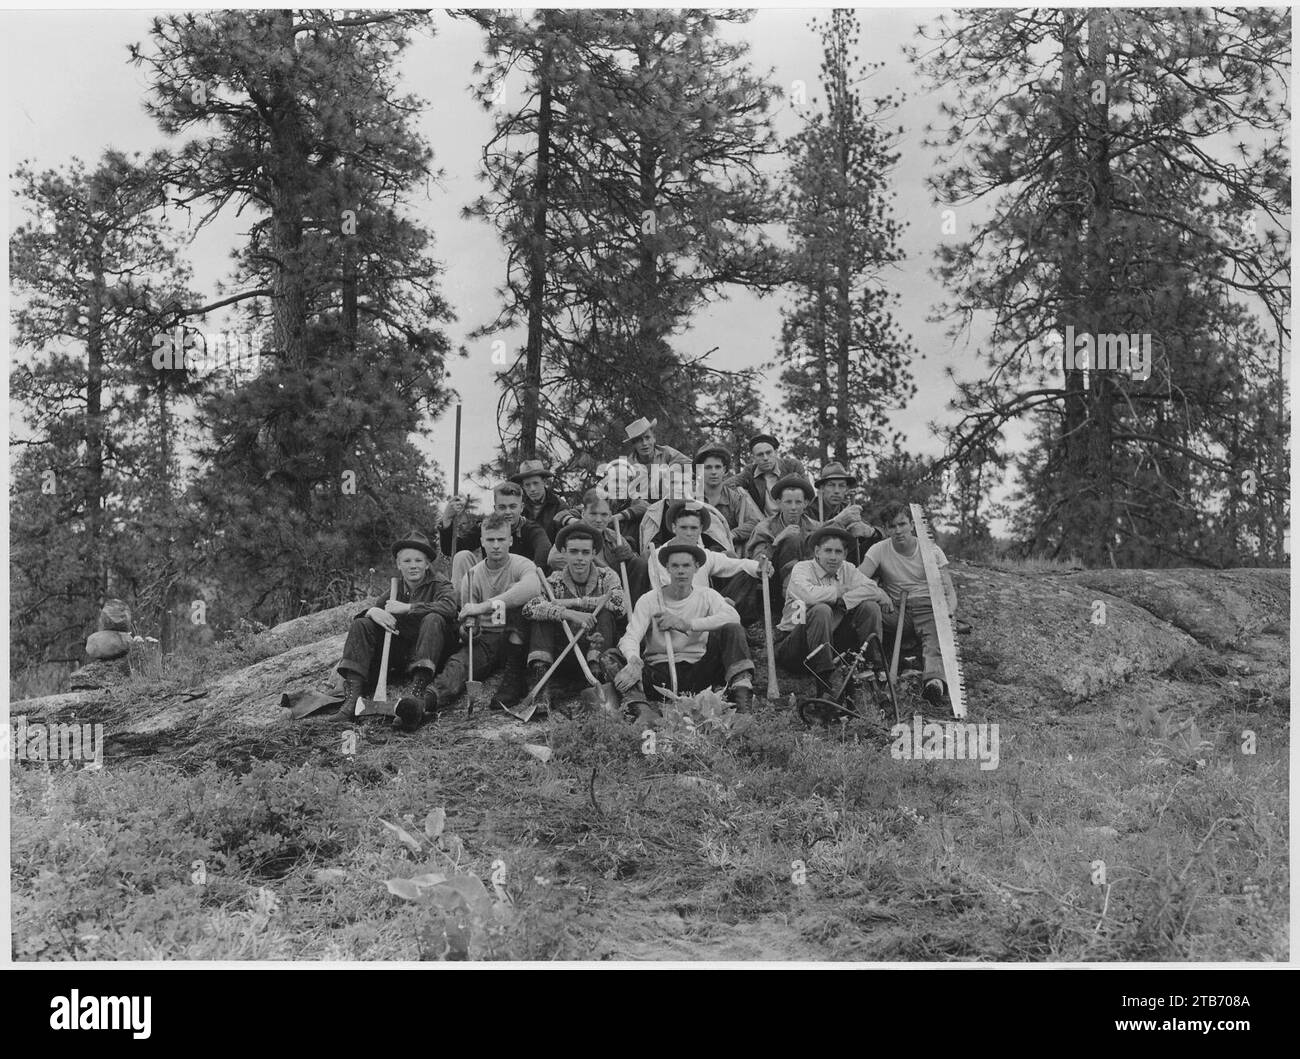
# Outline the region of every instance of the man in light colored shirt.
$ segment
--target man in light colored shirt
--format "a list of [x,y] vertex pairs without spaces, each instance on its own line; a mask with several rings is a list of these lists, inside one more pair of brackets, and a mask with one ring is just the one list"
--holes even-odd
[[671,637],[678,693],[684,694],[705,690],[717,684],[725,684],[738,711],[747,709],[751,703],[754,666],[738,613],[730,603],[712,588],[695,586],[694,578],[706,555],[696,544],[674,540],[660,548],[656,558],[668,573],[669,583],[660,590],[648,592],[638,600],[617,650],[606,654],[602,660],[607,679],[612,678],[627,707],[645,700],[645,693],[657,687],[672,688],[667,641]]
[[[889,537],[870,547],[859,569],[868,578],[878,573],[885,590],[896,605],[904,589],[908,592],[904,625],[904,636],[914,630],[922,645],[923,665],[923,697],[934,706],[941,707],[945,704],[945,687],[942,655],[923,560],[907,506],[893,502],[881,512],[881,522]],[[950,614],[955,617],[958,601],[943,552],[935,545],[942,585]],[[885,624],[886,635],[892,639],[896,634],[897,615],[893,614]]]
[[829,690],[834,686],[834,653],[853,650],[875,638],[874,663],[878,675],[886,664],[881,638],[883,613],[894,611],[889,597],[877,584],[844,560],[854,538],[849,530],[832,524],[818,528],[809,536],[815,557],[795,563],[790,576],[784,608],[778,628],[781,634],[776,647],[777,663],[789,672],[800,674],[810,671]]
[[[772,568],[769,559],[741,559],[722,551],[709,549],[703,535],[715,519],[707,505],[692,501],[678,501],[669,507],[666,519],[673,531],[672,539],[683,540],[701,547],[705,553],[705,561],[697,570],[694,581],[697,587],[714,587],[737,609],[743,625],[761,617],[761,601],[759,576],[769,576]],[[660,589],[669,582],[667,573],[652,552],[649,559],[648,575],[651,589]]]

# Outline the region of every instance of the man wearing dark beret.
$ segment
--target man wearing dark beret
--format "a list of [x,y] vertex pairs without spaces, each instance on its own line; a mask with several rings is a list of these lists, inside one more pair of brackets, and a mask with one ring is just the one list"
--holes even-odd
[[727,484],[738,486],[746,491],[763,514],[769,516],[776,514],[778,505],[772,496],[772,487],[781,479],[794,474],[808,481],[807,473],[802,462],[791,456],[784,456],[779,453],[780,444],[772,434],[757,434],[749,440],[749,450],[753,463],[742,472],[727,480]]

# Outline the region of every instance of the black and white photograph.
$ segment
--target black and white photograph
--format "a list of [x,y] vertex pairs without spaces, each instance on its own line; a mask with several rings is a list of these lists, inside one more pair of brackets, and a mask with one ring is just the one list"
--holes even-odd
[[[8,149],[8,471],[7,922],[12,966],[371,967],[414,965],[901,968],[944,978],[965,968],[1259,968],[1290,963],[1291,9],[1287,7],[932,7],[898,4],[855,8],[50,8],[3,13]],[[1173,997],[1123,997],[1133,1029],[1249,1032],[1249,990],[1217,987],[1213,1012]],[[149,1032],[149,1012],[79,988],[38,1014],[52,1029]]]

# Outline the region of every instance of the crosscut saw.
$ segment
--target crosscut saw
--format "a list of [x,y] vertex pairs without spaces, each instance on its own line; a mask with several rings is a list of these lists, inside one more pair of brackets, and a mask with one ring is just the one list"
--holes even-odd
[[951,615],[943,588],[938,562],[938,552],[930,526],[919,504],[909,504],[922,558],[942,655],[945,679],[954,716],[961,719],[966,716],[964,679]]

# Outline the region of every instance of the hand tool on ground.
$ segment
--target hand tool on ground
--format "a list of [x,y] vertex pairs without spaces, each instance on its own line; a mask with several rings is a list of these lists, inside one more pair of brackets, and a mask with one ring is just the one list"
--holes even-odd
[[[359,698],[356,716],[395,716],[396,703],[388,698],[388,669],[393,631],[386,629],[381,658],[379,676],[375,694],[368,699]],[[398,580],[395,576],[391,581],[389,600],[396,600],[398,593]]]
[[911,504],[910,508],[923,563],[942,657],[945,680],[954,717],[961,718],[966,716],[964,678],[952,621],[938,565],[938,548],[920,505]]
[[779,700],[780,693],[777,678],[770,596],[770,572],[763,569],[760,564],[760,576],[764,622],[765,641],[768,667],[767,674],[768,683],[767,698],[774,702]]
[[[474,658],[473,647],[477,621],[475,620],[468,628],[468,668],[466,688],[466,717],[470,716],[475,706],[480,704],[483,687],[482,682],[474,679]],[[470,579],[467,573],[463,580],[464,599],[468,603],[470,591]]]
[[[678,695],[678,681],[675,660],[675,653],[673,643],[671,638],[672,630],[663,629],[659,629],[663,634],[665,639],[667,659],[670,674],[671,690],[674,696]],[[660,614],[665,613],[665,607],[662,588],[660,585],[659,592]]]
[[[584,675],[591,686],[580,692],[580,699],[587,707],[617,711],[619,707],[619,696],[611,683],[603,683],[594,676],[581,650],[577,645],[579,636],[574,633],[567,621],[561,619],[560,623],[570,643],[575,649],[575,656]],[[547,578],[543,577],[538,573],[549,602],[556,603],[555,596]]]
[[[563,649],[543,676],[516,707],[505,707],[506,711],[518,719],[525,722],[530,721],[535,711],[535,698],[570,652],[574,650],[577,641],[575,638]],[[593,612],[593,616],[597,614],[603,609],[605,600],[601,600]]]
[[901,592],[898,608],[896,630],[889,671],[891,681],[897,681],[898,677],[901,648],[908,593],[904,588]]

